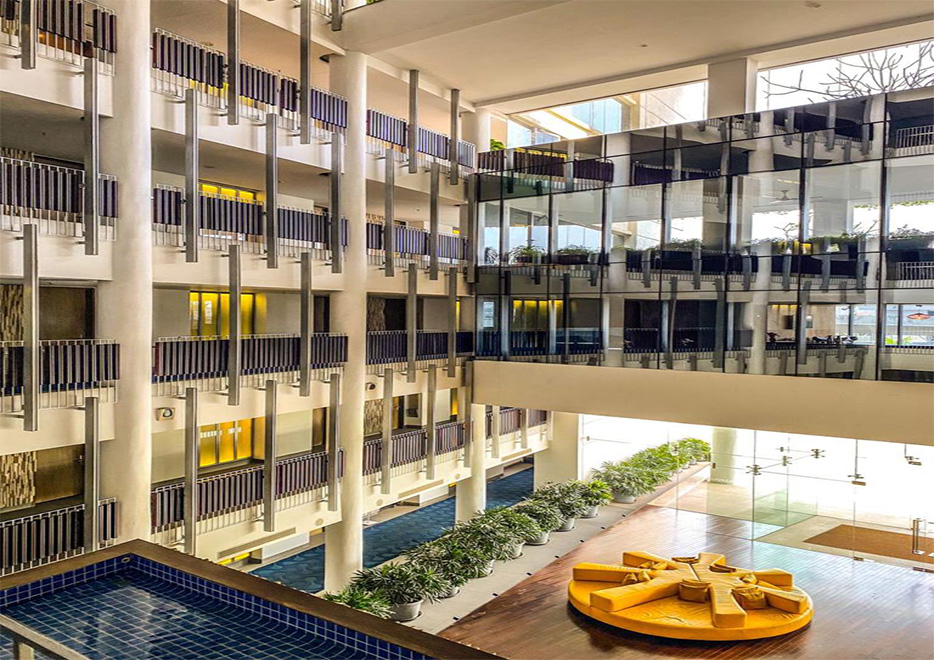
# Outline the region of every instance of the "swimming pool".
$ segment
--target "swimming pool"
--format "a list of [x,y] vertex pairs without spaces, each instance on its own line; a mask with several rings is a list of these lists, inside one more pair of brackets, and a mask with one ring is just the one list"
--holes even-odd
[[[364,529],[364,566],[372,567],[394,558],[415,545],[439,537],[444,530],[455,523],[456,498],[449,498],[440,502],[432,504]],[[252,574],[299,589],[313,593],[324,589],[324,544],[255,570]],[[532,469],[525,469],[506,477],[489,482],[487,486],[487,508],[512,505],[527,497],[533,490],[534,473]]]
[[[0,609],[5,615],[74,650],[96,660],[151,658],[182,660],[313,660],[324,659],[425,660],[430,656],[336,622],[341,617],[359,618],[361,613],[306,595],[221,567],[136,540],[127,546],[152,548],[156,556],[185,562],[234,580],[286,598],[289,606],[133,553],[125,553],[63,573],[0,590]],[[369,616],[359,620],[381,631],[389,623]],[[9,642],[0,646],[0,658],[13,658]],[[419,642],[430,645],[447,642],[432,636]],[[309,613],[308,608],[339,616],[327,618]]]

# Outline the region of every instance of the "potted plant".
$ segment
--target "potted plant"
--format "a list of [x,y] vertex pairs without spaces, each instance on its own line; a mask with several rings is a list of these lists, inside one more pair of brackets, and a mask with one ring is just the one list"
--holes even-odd
[[525,542],[530,545],[543,545],[548,543],[551,531],[558,529],[564,523],[564,518],[558,508],[548,501],[542,500],[526,500],[514,506],[514,510],[534,520],[539,526],[541,533],[537,538]]
[[708,443],[697,438],[683,438],[677,442],[679,451],[688,458],[690,465],[694,465],[699,462],[708,460],[710,452],[710,447]]
[[573,529],[577,518],[585,514],[589,508],[582,498],[579,491],[572,485],[568,483],[559,483],[546,486],[535,491],[530,499],[541,500],[551,503],[559,510],[563,518],[562,525],[555,530],[561,532],[569,531]]
[[617,463],[604,463],[594,476],[598,479],[607,484],[611,491],[614,502],[627,504],[635,501],[637,497],[651,492],[656,486],[657,475],[650,471],[641,469],[625,462]]
[[581,245],[569,245],[555,250],[555,264],[573,265],[588,264],[591,260],[591,255],[597,254],[595,250]]
[[468,521],[456,524],[449,534],[455,543],[463,547],[470,547],[487,561],[483,572],[484,576],[491,574],[493,570],[493,561],[506,561],[512,558],[515,541],[514,535],[487,519],[484,514]]
[[514,263],[531,264],[542,263],[545,253],[542,248],[532,245],[524,245],[514,248],[509,252],[510,262]]
[[423,565],[410,562],[395,562],[376,567],[362,569],[356,573],[350,582],[350,586],[377,594],[384,598],[390,605],[389,619],[402,622],[413,620],[419,616],[424,600],[433,601],[451,589],[449,583],[437,570]]
[[436,539],[419,545],[409,550],[405,554],[409,562],[430,567],[438,571],[447,580],[450,587],[448,591],[440,595],[440,598],[450,598],[457,594],[462,586],[470,580],[482,577],[488,574],[490,563],[476,548],[460,543],[450,534],[446,534]]
[[392,612],[391,605],[382,594],[353,586],[349,586],[336,593],[324,593],[324,599],[360,610],[381,618],[389,618]]
[[591,508],[581,517],[586,518],[593,518],[599,515],[599,508],[612,500],[612,491],[607,483],[599,479],[595,479],[587,482],[574,482],[578,485],[583,501]]
[[543,531],[536,521],[519,511],[505,507],[497,507],[487,511],[484,515],[492,524],[500,526],[513,535],[514,541],[512,548],[512,558],[518,558],[522,553],[522,549],[525,544],[539,539]]

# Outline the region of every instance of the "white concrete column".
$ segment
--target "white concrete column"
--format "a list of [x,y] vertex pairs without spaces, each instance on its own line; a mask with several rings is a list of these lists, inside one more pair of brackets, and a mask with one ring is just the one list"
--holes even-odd
[[343,268],[344,289],[331,295],[331,328],[348,336],[348,360],[344,369],[340,415],[340,430],[345,464],[341,496],[341,521],[326,528],[325,569],[325,588],[330,591],[337,591],[345,586],[354,572],[362,567],[364,499],[363,461],[364,413],[366,370],[365,358],[366,350],[367,267],[365,242],[366,204],[366,165],[365,134],[367,101],[366,88],[367,55],[348,51],[343,57],[332,53],[330,61],[330,82],[332,91],[348,99],[348,120],[341,199],[343,211],[348,220],[350,241],[345,252]]
[[114,439],[102,444],[102,495],[117,497],[120,514],[118,541],[150,537],[150,500],[152,461],[152,299],[151,172],[152,167],[150,78],[151,66],[150,0],[110,0],[107,4],[117,14],[117,41],[120,45],[113,80],[113,118],[101,122],[101,142],[102,170],[118,176],[118,206],[120,210],[112,260],[114,280],[98,285],[98,336],[119,341],[121,367],[118,402],[114,406]]
[[707,114],[708,118],[713,118],[752,112],[755,107],[758,66],[755,60],[748,58],[740,58],[708,65]]
[[581,423],[581,415],[576,413],[550,412],[550,428],[549,449],[535,454],[534,485],[536,489],[551,482],[556,483],[580,478],[581,462],[580,437]]
[[734,482],[737,470],[745,467],[736,453],[737,432],[735,428],[715,427],[712,429],[711,446],[711,461],[716,466],[711,469],[710,481],[714,483],[729,484]]
[[476,145],[477,149],[477,153],[485,152],[490,150],[492,111],[484,108],[477,108],[475,112],[465,113],[462,114],[462,123],[463,139]]
[[471,432],[470,455],[470,461],[471,477],[456,483],[456,520],[461,521],[470,519],[486,508],[486,470],[487,456],[485,432],[485,426],[486,406],[481,404],[471,404],[471,417],[473,421]]

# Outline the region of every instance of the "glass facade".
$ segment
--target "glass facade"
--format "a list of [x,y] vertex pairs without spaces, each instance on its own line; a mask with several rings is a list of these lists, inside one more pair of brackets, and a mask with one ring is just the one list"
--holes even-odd
[[514,152],[504,171],[477,175],[478,358],[569,362],[623,367],[845,378],[934,382],[934,87],[607,135],[553,144],[550,150]]
[[[708,520],[714,532],[758,541],[910,567],[930,568],[934,547],[934,486],[934,447],[857,439],[796,434],[584,415],[581,425],[587,441],[582,445],[582,460],[587,470],[597,469],[603,462],[624,460],[639,450],[689,437],[699,438],[711,444],[710,460],[676,473],[671,488],[652,502],[656,505],[720,517]],[[723,524],[722,518],[733,519],[741,524]]]

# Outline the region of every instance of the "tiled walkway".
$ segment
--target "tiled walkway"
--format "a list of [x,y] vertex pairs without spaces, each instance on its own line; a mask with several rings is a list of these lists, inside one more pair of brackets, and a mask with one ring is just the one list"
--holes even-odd
[[[436,538],[447,528],[455,523],[455,498],[452,497],[364,529],[364,565],[368,567],[375,566],[394,558],[415,545]],[[255,575],[312,593],[317,592],[324,588],[324,544],[253,571]],[[489,508],[514,504],[529,495],[533,488],[533,469],[525,469],[510,476],[489,482],[487,488],[487,503]]]

